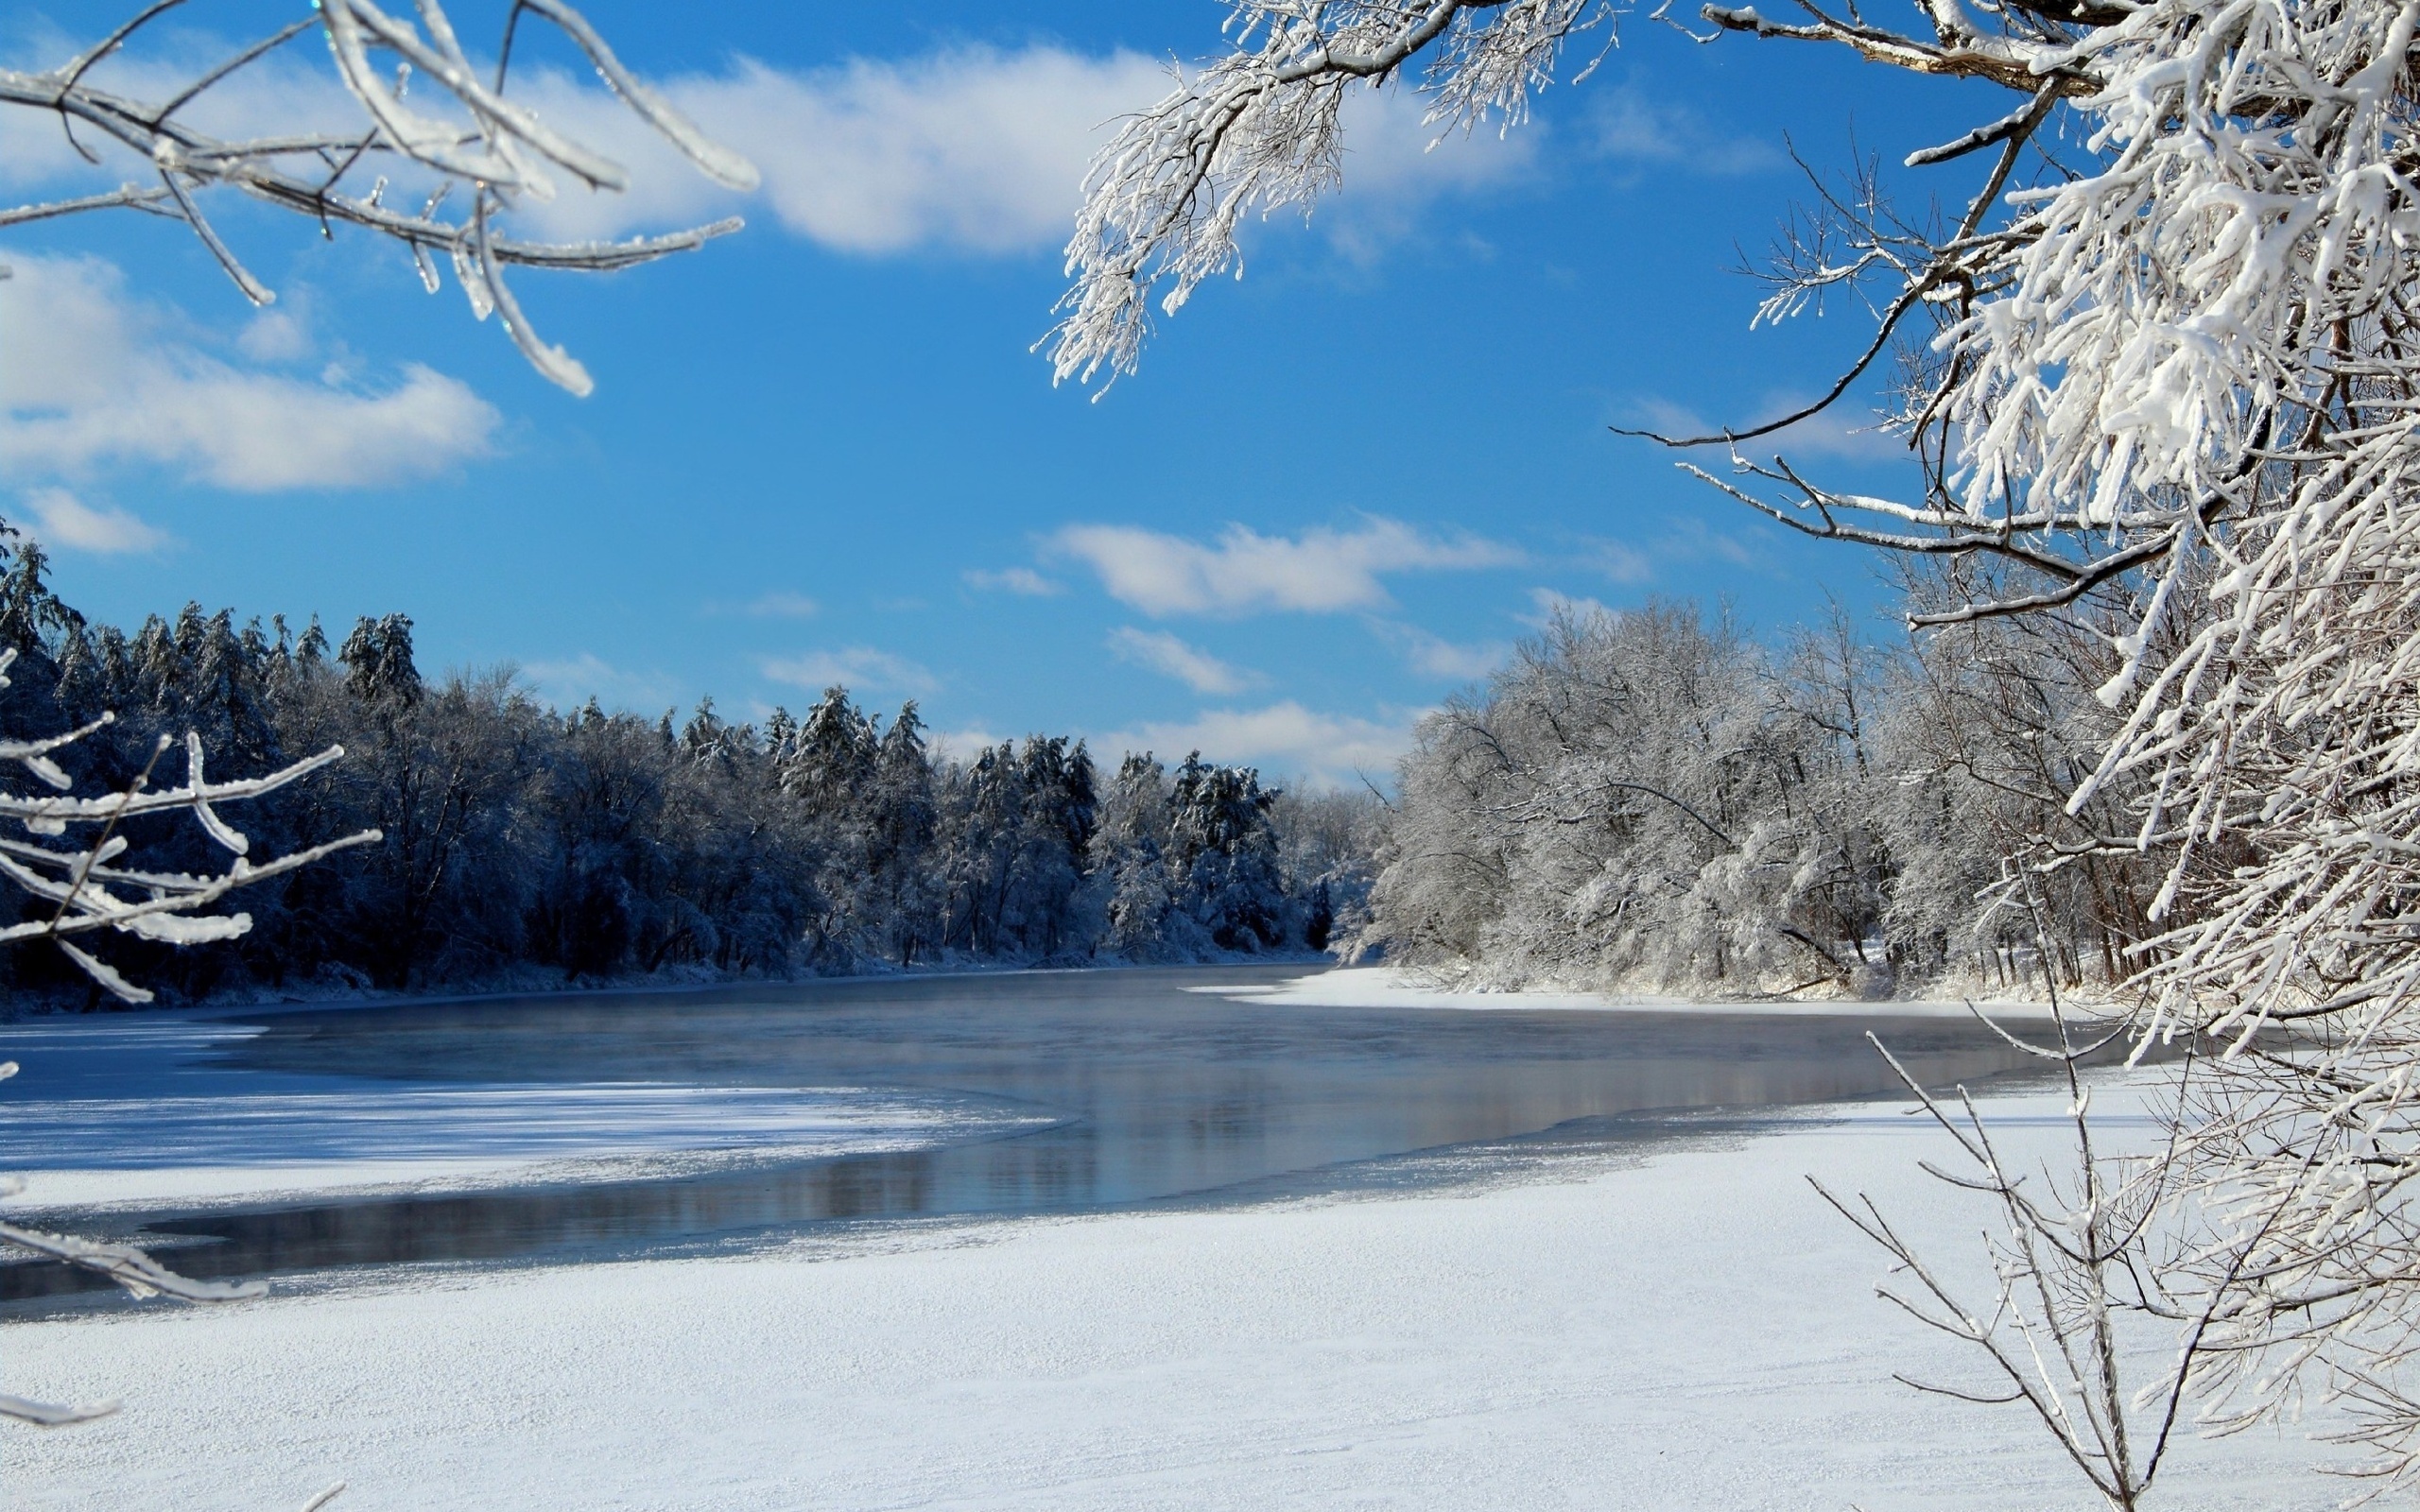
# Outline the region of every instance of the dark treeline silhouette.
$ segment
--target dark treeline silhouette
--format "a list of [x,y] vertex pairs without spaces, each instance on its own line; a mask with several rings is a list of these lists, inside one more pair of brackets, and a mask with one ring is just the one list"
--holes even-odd
[[[78,783],[121,788],[143,773],[161,734],[181,737],[155,776],[182,780],[185,730],[202,736],[213,776],[245,775],[339,743],[346,759],[242,816],[261,853],[279,853],[374,826],[382,841],[242,894],[254,927],[237,940],[188,951],[112,941],[121,969],[172,999],[367,987],[391,989],[596,982],[648,975],[780,976],[974,963],[1070,964],[1187,960],[1321,950],[1357,921],[1375,842],[1375,800],[1367,795],[1294,795],[1264,786],[1254,769],[1130,755],[1105,774],[1081,741],[1037,735],[959,761],[933,751],[913,701],[884,721],[835,687],[801,717],[777,710],[761,727],[726,722],[705,699],[686,720],[543,706],[508,670],[425,678],[415,663],[409,618],[363,619],[336,645],[315,619],[302,628],[189,607],[130,633],[88,622],[48,590],[43,551],[29,541],[9,551],[0,581],[0,644],[19,651],[0,710],[7,730],[43,732],[114,718],[64,754]],[[91,988],[54,952],[0,954],[0,981],[18,993],[87,997]],[[151,866],[208,869],[221,861],[194,825],[130,825]]]

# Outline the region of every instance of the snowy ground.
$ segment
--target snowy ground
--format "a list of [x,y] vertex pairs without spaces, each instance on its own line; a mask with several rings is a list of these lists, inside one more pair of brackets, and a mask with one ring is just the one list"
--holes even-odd
[[1574,1010],[1668,1013],[1679,1011],[1790,1017],[1832,1017],[1858,1013],[1913,1018],[1972,1018],[1977,1006],[1997,1021],[2048,1021],[2048,1004],[2028,1001],[1979,1000],[1973,1007],[1964,1002],[1914,1000],[1864,1003],[1832,1000],[1759,999],[1715,1001],[1642,993],[1566,992],[1545,990],[1482,990],[1435,986],[1420,972],[1400,968],[1362,967],[1329,970],[1271,986],[1195,986],[1185,990],[1246,1001],[1290,1004],[1305,1006],[1354,1006],[1483,1011]]
[[[1270,1508],[1911,1509],[2086,1507],[2043,1438],[2010,1411],[1920,1400],[1889,1383],[1890,1371],[1955,1361],[1870,1295],[1878,1259],[1807,1190],[1802,1173],[1869,1193],[1945,1255],[1971,1258],[1979,1214],[1913,1171],[1940,1136],[1876,1106],[1727,1143],[1668,1145],[1538,1178],[1417,1194],[1217,1211],[896,1228],[748,1256],[551,1269],[410,1273],[215,1310],[149,1308],[10,1327],[0,1338],[0,1385],[44,1398],[128,1397],[121,1418],[71,1430],[0,1434],[12,1507],[278,1508],[343,1477],[342,1508]],[[2158,1503],[2186,1509],[2320,1508],[2344,1493],[2304,1470],[2321,1452],[2271,1435],[2185,1446]],[[1993,1101],[2011,1140],[2055,1141],[2057,1099]]]

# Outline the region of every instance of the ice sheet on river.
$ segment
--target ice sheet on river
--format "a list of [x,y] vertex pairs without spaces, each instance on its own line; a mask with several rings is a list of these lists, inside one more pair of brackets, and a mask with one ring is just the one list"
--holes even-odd
[[905,1150],[1049,1121],[968,1102],[883,1090],[602,1082],[414,1085],[350,1077],[305,1077],[201,1066],[200,1057],[260,1031],[247,1026],[188,1022],[25,1028],[0,1032],[0,1057],[26,1064],[0,1100],[0,1166],[27,1181],[11,1211],[200,1203],[303,1192],[403,1187],[436,1190],[493,1184],[610,1179],[846,1153]]

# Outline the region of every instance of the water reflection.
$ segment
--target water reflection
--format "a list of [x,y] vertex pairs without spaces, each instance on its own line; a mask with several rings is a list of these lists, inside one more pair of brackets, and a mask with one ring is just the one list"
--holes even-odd
[[[1910,1070],[1928,1082],[1970,1081],[2025,1067],[2025,1057],[1959,1020],[1848,1020],[1707,1013],[1469,1012],[1343,1008],[1231,1000],[1184,988],[1300,974],[1288,968],[1023,974],[747,988],[702,993],[527,998],[287,1014],[228,1053],[251,1068],[453,1084],[648,1081],[759,1088],[855,1086],[1009,1104],[1058,1120],[1033,1132],[927,1148],[590,1186],[344,1201],[159,1217],[147,1229],[180,1244],[177,1263],[205,1277],[354,1264],[615,1254],[868,1218],[1085,1210],[1187,1198],[1247,1188],[1256,1194],[1322,1190],[1357,1180],[1357,1163],[1443,1146],[1489,1144],[1562,1128],[1569,1144],[1635,1136],[1641,1113],[1807,1103],[1880,1092],[1896,1084],[1862,1036],[1878,1027]],[[30,1297],[81,1283],[56,1266],[0,1266],[0,1297]]]

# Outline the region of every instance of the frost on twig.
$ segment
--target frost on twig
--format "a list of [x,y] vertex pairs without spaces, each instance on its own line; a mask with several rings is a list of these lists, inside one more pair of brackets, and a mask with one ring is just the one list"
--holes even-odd
[[1555,54],[1573,32],[1610,22],[1614,9],[1602,0],[1437,0],[1412,5],[1375,0],[1307,4],[1295,0],[1236,0],[1228,25],[1230,51],[1191,75],[1180,68],[1169,94],[1133,116],[1093,162],[1065,266],[1074,283],[1058,305],[1063,317],[1047,339],[1057,380],[1089,381],[1106,368],[1112,379],[1133,371],[1150,331],[1151,303],[1172,315],[1203,280],[1241,266],[1236,231],[1245,215],[1299,206],[1305,213],[1341,178],[1341,106],[1348,86],[1393,82],[1425,52],[1433,52],[1422,83],[1432,101],[1425,121],[1443,133],[1496,118],[1509,126],[1525,118],[1530,95],[1551,81]]
[[[2057,1065],[2065,1082],[2074,1154],[2064,1182],[2053,1169],[2026,1170],[2005,1154],[1965,1088],[1958,1088],[1954,1107],[1924,1087],[1875,1035],[1867,1038],[1963,1159],[1953,1169],[1924,1162],[1926,1172],[1947,1186],[1980,1194],[1994,1206],[1998,1227],[1986,1237],[1992,1280],[1988,1302],[1978,1302],[1898,1230],[1868,1196],[1847,1201],[1809,1177],[1819,1195],[1893,1259],[1893,1276],[1876,1294],[1922,1325],[1969,1347],[1984,1363],[1985,1380],[1971,1385],[1897,1375],[1902,1383],[1929,1394],[1986,1404],[2022,1404],[2109,1506],[2128,1512],[2141,1504],[2171,1448],[2187,1397],[2206,1364],[2212,1297],[2182,1297],[2168,1290],[2152,1253],[2152,1227],[2170,1205],[2171,1164],[2156,1156],[2108,1157],[2095,1147],[2083,1063],[2124,1033],[2123,1026],[2079,1040],[2052,988],[2053,1040],[2034,1045],[1985,1018],[1984,1023],[2009,1043]],[[2123,1357],[2129,1341],[2144,1328],[2181,1331],[2183,1343],[2165,1369],[2139,1384],[2129,1383]]]
[[[0,69],[0,105],[55,113],[71,145],[95,165],[103,162],[80,131],[140,158],[147,181],[129,181],[117,190],[0,209],[0,227],[104,209],[135,209],[184,221],[249,301],[265,305],[274,298],[206,217],[199,192],[222,187],[312,218],[327,235],[340,223],[390,238],[407,248],[426,287],[437,290],[439,262],[453,267],[477,318],[501,311],[510,340],[545,377],[578,395],[594,387],[582,366],[537,335],[504,280],[510,266],[607,272],[696,248],[741,227],[737,218],[624,242],[530,242],[505,235],[498,226],[517,204],[554,198],[558,175],[590,190],[621,191],[629,176],[614,161],[557,130],[507,93],[514,34],[526,11],[555,26],[624,105],[713,180],[742,191],[756,186],[757,172],[744,158],[709,139],[665,97],[631,74],[579,11],[560,0],[515,0],[489,74],[464,48],[441,0],[415,0],[415,19],[391,14],[371,0],[314,0],[313,13],[240,50],[164,100],[134,99],[96,86],[88,76],[147,23],[179,2],[151,5],[100,43],[47,72]],[[227,140],[197,129],[182,114],[194,99],[312,31],[321,33],[344,85],[365,116],[357,126]],[[389,204],[389,174],[404,174],[423,198],[418,211]]]

